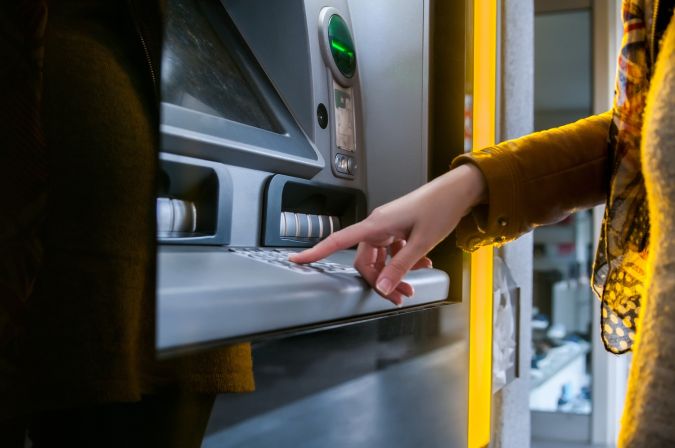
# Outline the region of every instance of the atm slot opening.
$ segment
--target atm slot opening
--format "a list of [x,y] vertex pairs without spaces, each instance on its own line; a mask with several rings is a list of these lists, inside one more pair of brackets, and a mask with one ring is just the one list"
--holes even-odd
[[158,179],[157,208],[157,236],[161,242],[174,244],[193,243],[201,241],[224,244],[229,237],[228,227],[223,220],[221,209],[227,201],[227,197],[222,199],[223,175],[213,167],[190,163],[188,158],[183,157],[184,161],[161,160]]
[[263,222],[263,245],[274,247],[294,246],[303,247],[312,246],[332,233],[366,218],[366,203],[364,194],[360,190],[329,185],[281,175],[272,176],[265,192],[265,216]]

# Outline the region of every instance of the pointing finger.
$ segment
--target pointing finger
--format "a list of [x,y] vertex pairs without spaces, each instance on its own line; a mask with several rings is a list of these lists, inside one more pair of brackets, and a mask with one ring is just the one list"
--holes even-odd
[[337,251],[349,248],[364,240],[368,237],[368,228],[362,221],[332,234],[322,241],[313,247],[302,252],[289,256],[289,260],[296,263],[309,263],[317,261],[326,257]]

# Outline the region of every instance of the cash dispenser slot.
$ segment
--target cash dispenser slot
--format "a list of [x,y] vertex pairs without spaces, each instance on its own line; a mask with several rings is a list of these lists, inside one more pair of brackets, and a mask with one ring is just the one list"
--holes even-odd
[[263,245],[271,247],[310,247],[332,233],[366,218],[366,197],[360,190],[324,184],[282,175],[275,175],[270,180],[265,190],[265,203],[263,225]]
[[160,159],[157,201],[157,239],[164,244],[228,244],[230,237],[230,217],[225,211],[231,204],[231,180],[225,168],[220,164],[188,157],[162,153]]

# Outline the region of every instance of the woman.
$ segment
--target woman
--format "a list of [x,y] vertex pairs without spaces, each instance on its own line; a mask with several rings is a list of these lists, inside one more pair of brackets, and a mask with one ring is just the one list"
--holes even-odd
[[[673,127],[675,120],[675,30],[672,1],[625,0],[623,5],[624,35],[618,69],[616,98],[613,110],[575,123],[503,143],[454,159],[452,170],[415,191],[375,210],[366,220],[334,234],[316,246],[291,258],[300,264],[314,261],[359,243],[355,264],[365,280],[396,305],[413,293],[411,286],[401,280],[408,270],[431,265],[425,255],[455,228],[459,245],[469,251],[486,244],[503,244],[540,225],[555,223],[576,210],[606,201],[606,214],[593,272],[593,287],[602,299],[602,335],[606,348],[615,354],[635,350],[620,440],[623,446],[672,446],[675,442],[675,379],[675,245],[670,238],[675,227],[675,137]],[[385,265],[387,251],[394,255]]]
[[60,446],[144,446],[181,447],[200,446],[216,393],[253,391],[252,361],[249,345],[242,344],[166,362],[155,360],[155,182],[157,166],[159,106],[154,81],[161,42],[160,2],[57,0],[49,1],[49,19],[45,0],[0,1],[0,89],[0,183],[6,196],[0,216],[0,447],[23,447],[26,429],[35,447]]

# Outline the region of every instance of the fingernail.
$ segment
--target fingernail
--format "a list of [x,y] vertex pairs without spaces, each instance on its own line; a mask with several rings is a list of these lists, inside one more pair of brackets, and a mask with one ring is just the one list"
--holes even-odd
[[387,300],[391,302],[392,304],[398,308],[400,308],[402,307],[402,303],[401,302],[397,302],[396,300],[391,298],[387,298]]
[[391,293],[391,292],[393,288],[392,281],[387,278],[382,278],[377,282],[376,287],[379,292],[383,295],[385,296]]

